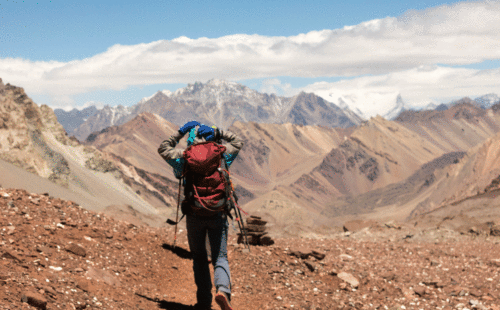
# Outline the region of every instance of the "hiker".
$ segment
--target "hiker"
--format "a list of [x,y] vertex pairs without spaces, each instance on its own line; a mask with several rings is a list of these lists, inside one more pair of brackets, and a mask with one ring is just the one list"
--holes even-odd
[[[213,163],[219,168],[210,176],[213,187],[195,187],[193,182],[199,182],[200,175],[188,170],[191,164],[186,164],[186,160],[190,163],[190,155],[197,155],[189,153],[195,146],[204,147],[204,150],[213,149],[219,150],[224,158],[227,170],[234,160],[244,144],[233,132],[203,125],[196,121],[190,121],[181,127],[176,134],[161,143],[158,152],[174,169],[175,176],[180,179],[185,176],[184,193],[184,199],[182,203],[182,213],[186,215],[186,225],[189,246],[193,256],[193,268],[195,281],[197,288],[197,300],[196,309],[211,309],[212,297],[212,284],[207,257],[206,240],[207,232],[210,244],[212,263],[214,267],[214,284],[216,288],[216,303],[224,310],[231,310],[231,283],[229,265],[227,257],[228,213],[227,199],[216,200],[222,196],[227,193],[226,183],[220,184],[216,182],[222,179],[222,163]],[[178,142],[188,133],[188,148],[184,150],[175,148]],[[209,210],[206,205],[218,201],[224,204],[215,211]],[[214,194],[205,200],[199,198],[204,195]],[[211,193],[211,189],[215,190],[215,194]],[[222,146],[223,141],[227,142]]]

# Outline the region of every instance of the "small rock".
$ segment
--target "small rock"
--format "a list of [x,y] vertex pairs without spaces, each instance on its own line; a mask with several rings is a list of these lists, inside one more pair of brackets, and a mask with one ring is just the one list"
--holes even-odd
[[135,235],[132,231],[127,231],[129,232],[125,233],[124,238],[125,240],[129,241],[134,239]]
[[423,281],[423,283],[427,286],[431,286],[437,288],[442,288],[444,286],[442,282],[441,281],[436,279],[437,280],[431,280]]
[[356,288],[359,286],[359,282],[352,274],[344,272],[340,272],[342,273],[337,274],[337,277],[344,281],[348,283],[353,287]]
[[273,239],[272,241],[272,238],[268,236],[263,236],[260,240],[261,245],[265,246],[269,246],[274,244],[275,243]]
[[389,272],[381,274],[381,277],[386,280],[388,281],[392,281],[396,279],[396,274],[392,272]]
[[425,295],[427,293],[427,289],[424,287],[422,286],[418,286],[413,289],[415,294],[421,297]]
[[39,309],[46,309],[47,305],[47,300],[41,295],[37,293],[29,292],[27,292],[22,295],[21,300],[22,302],[26,302],[30,305]]
[[50,295],[55,296],[57,294],[55,290],[50,286],[42,286],[42,289],[47,293]]
[[311,263],[312,262],[305,261],[304,263],[311,272],[314,272],[316,268],[315,264]]
[[353,259],[353,257],[349,255],[345,254],[341,254],[340,256],[339,254],[339,258],[344,261],[352,261]]
[[491,265],[496,267],[500,267],[500,259],[492,259],[490,262]]
[[500,225],[495,225],[490,228],[490,235],[495,236],[500,236]]
[[324,259],[326,255],[325,253],[314,250],[311,252],[311,256],[312,256],[318,260],[322,260]]
[[72,243],[68,245],[66,249],[67,251],[79,256],[85,257],[86,255],[86,250],[82,246]]
[[15,228],[14,226],[10,226],[8,227],[7,228],[7,235],[13,235],[15,232]]
[[247,224],[252,225],[256,225],[263,226],[267,224],[267,221],[264,221],[260,219],[256,218],[253,218],[251,217],[246,220]]
[[1,257],[14,260],[20,262],[23,260],[14,252],[12,251],[5,251],[2,255]]
[[49,248],[49,247],[41,245],[39,245],[36,247],[36,251],[42,253],[48,254],[52,254],[52,249]]
[[82,291],[89,292],[91,291],[91,285],[89,281],[85,279],[79,279],[76,285],[76,287],[82,290]]
[[310,251],[299,249],[294,249],[290,251],[290,255],[295,256],[298,258],[305,259],[307,259],[309,257],[310,253]]

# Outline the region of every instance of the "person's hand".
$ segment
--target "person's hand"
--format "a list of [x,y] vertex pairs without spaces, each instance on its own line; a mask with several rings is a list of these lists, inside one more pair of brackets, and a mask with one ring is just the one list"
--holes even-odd
[[188,132],[193,128],[200,125],[200,123],[196,121],[189,121],[180,128],[178,132],[182,135],[184,135]]
[[208,141],[212,141],[216,140],[216,132],[217,132],[216,128],[210,127],[206,125],[201,125],[198,130],[198,135],[204,138]]

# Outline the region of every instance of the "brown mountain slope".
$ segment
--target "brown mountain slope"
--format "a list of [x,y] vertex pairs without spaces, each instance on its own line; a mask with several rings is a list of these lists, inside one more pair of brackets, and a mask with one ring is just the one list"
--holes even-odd
[[500,196],[500,132],[482,143],[472,148],[467,152],[454,152],[443,155],[424,165],[406,180],[358,195],[345,196],[334,200],[322,214],[332,219],[332,223],[338,225],[349,219],[356,219],[413,221],[441,226],[441,222],[454,221],[464,224],[474,222],[478,224],[495,221],[500,218],[500,211],[498,207]]
[[144,170],[160,174],[168,177],[173,180],[175,179],[173,175],[172,170],[158,154],[157,150],[161,142],[177,131],[179,127],[154,114],[148,113],[144,113],[139,115],[132,120],[120,126],[113,126],[92,134],[88,138],[86,143],[92,145],[101,150],[118,156],[124,159],[134,166]]
[[343,195],[356,195],[403,180],[414,172],[423,164],[443,154],[443,151],[430,142],[420,137],[412,131],[396,122],[388,121],[380,117],[376,117],[356,129],[348,139],[329,153],[320,164],[309,173],[302,176],[290,186],[289,190],[298,195],[308,203],[312,202],[319,206],[326,206],[330,200]]
[[[305,172],[316,166],[329,151],[349,134],[348,130],[338,131],[332,128],[311,126],[268,124],[247,123],[235,122],[230,129],[242,138],[246,144],[231,168],[235,183],[251,192],[260,193],[270,190],[279,185],[288,184]],[[177,126],[154,114],[144,113],[123,125],[110,127],[98,133],[93,133],[86,142],[101,150],[122,158],[138,168],[161,175],[174,180],[172,169],[157,153],[158,147],[163,140],[167,138],[177,130]],[[184,138],[180,144],[180,148],[187,146]]]
[[303,176],[294,183],[290,190],[304,196],[307,201],[312,200],[319,205],[325,205],[330,200],[341,195],[350,194],[358,194],[406,179],[422,165],[446,153],[458,151],[465,151],[496,133],[500,127],[500,115],[490,110],[483,110],[468,104],[459,104],[448,110],[439,112],[409,112],[403,115],[395,122],[388,121],[380,117],[373,118],[355,130],[348,140],[328,154],[324,161],[310,173]]
[[290,184],[302,174],[316,166],[331,149],[342,141],[350,132],[345,130],[341,131],[327,127],[309,126],[303,126],[291,124],[259,124],[251,122],[247,123],[236,122],[230,129],[241,137],[245,142],[244,147],[231,169],[238,183],[244,187],[254,192],[261,193],[267,192],[277,186]]
[[451,152],[443,155],[423,165],[413,174],[405,180],[357,195],[349,195],[343,196],[331,201],[321,214],[331,219],[334,225],[340,225],[349,219],[358,219],[388,221],[392,220],[403,221],[407,220],[418,204],[429,194],[429,190],[436,181],[436,175],[440,175],[442,170],[450,166],[458,163],[466,154],[465,152]]
[[415,132],[423,138],[430,141],[445,152],[452,151],[462,151],[467,150],[472,147],[490,137],[500,130],[500,115],[494,108],[486,110],[476,107],[467,100],[463,100],[458,103],[449,109],[444,111],[425,111],[419,112],[409,111],[403,112],[397,120],[400,123]]
[[462,210],[460,206],[473,206],[475,201],[481,201],[483,206],[491,210],[482,215],[486,216],[491,212],[496,210],[496,216],[500,216],[500,209],[498,209],[500,186],[500,132],[483,143],[471,149],[463,159],[457,164],[441,171],[436,177],[436,181],[430,193],[416,208],[411,216],[430,212],[441,209],[445,209],[451,212],[457,213]]
[[[279,187],[273,191],[259,197],[245,206],[251,212],[263,214],[272,218],[281,230],[292,229],[293,223],[300,223],[312,227],[322,224],[329,225],[340,225],[346,220],[354,217],[395,219],[403,220],[436,189],[424,183],[434,181],[432,174],[414,187],[409,188],[403,199],[396,198],[409,184],[404,180],[412,175],[425,163],[431,163],[450,152],[465,151],[491,136],[499,129],[500,115],[490,110],[483,111],[467,104],[462,104],[442,113],[432,113],[431,117],[425,117],[410,119],[406,118],[397,122],[391,122],[379,117],[374,118],[355,129],[348,139],[329,153],[319,165],[296,180],[291,186]],[[433,206],[437,206],[439,202],[432,202]],[[439,197],[441,188],[436,193]],[[419,117],[420,113],[413,113]]]

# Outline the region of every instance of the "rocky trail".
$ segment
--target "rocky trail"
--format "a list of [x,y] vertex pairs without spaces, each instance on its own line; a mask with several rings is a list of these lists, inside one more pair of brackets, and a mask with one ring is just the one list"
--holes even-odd
[[[245,253],[243,246],[236,243],[236,231],[230,229],[229,254],[233,286],[233,305],[235,309],[483,309],[500,310],[500,237],[486,234],[466,235],[452,230],[422,229],[401,225],[374,225],[354,233],[340,233],[329,239],[276,239],[273,246],[251,246],[250,253]],[[195,302],[195,288],[189,251],[185,231],[180,231],[176,248],[172,249],[173,228],[152,228],[115,220],[102,213],[89,212],[72,202],[20,190],[0,188],[0,309],[191,309]]]

